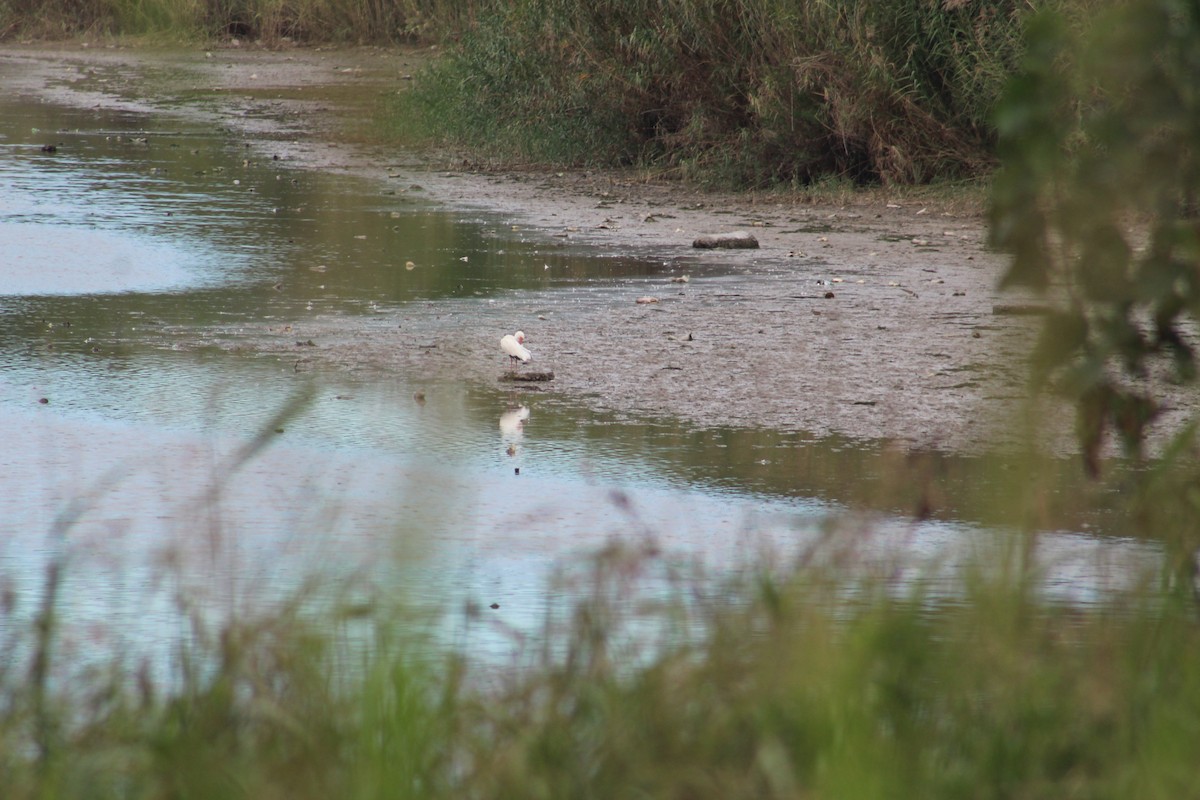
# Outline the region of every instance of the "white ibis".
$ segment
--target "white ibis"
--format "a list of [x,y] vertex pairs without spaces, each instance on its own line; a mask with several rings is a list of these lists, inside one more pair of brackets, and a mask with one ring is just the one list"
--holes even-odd
[[502,337],[500,341],[500,345],[503,352],[509,356],[510,360],[510,364],[516,362],[527,362],[531,360],[532,356],[529,350],[523,346],[525,337],[522,331],[518,331],[514,334],[509,334]]

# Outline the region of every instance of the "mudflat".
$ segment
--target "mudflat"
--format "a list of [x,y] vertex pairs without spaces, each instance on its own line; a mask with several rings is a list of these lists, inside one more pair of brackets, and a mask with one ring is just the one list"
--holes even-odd
[[[208,120],[265,147],[288,137],[287,159],[300,168],[353,173],[403,191],[419,185],[422,197],[450,207],[487,209],[530,237],[662,260],[663,279],[578,292],[553,290],[480,299],[447,299],[369,318],[315,316],[255,329],[194,330],[196,340],[294,360],[297,339],[319,343],[304,353],[304,365],[367,374],[439,375],[494,384],[505,369],[496,343],[505,331],[524,330],[538,368],[554,372],[553,388],[601,409],[677,416],[700,426],[754,426],[893,441],[902,446],[971,452],[1012,440],[1016,410],[1025,397],[1026,360],[1037,318],[1008,312],[1036,301],[996,289],[1006,258],[986,248],[986,224],[978,209],[876,189],[835,204],[812,203],[808,196],[774,192],[710,193],[638,172],[485,168],[446,156],[404,152],[366,132],[381,95],[401,90],[432,54],[427,49],[260,49],[248,46],[170,52],[73,43],[69,46],[19,45],[0,48],[0,89],[80,107],[101,106]],[[737,231],[753,233],[759,248],[701,250],[691,246],[698,237]]]

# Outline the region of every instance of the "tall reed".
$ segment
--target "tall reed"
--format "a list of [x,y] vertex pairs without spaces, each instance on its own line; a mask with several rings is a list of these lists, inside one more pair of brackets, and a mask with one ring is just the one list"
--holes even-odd
[[686,176],[752,184],[806,183],[831,174],[859,181],[911,183],[976,174],[992,165],[991,107],[1022,54],[1021,29],[1031,4],[1016,0],[998,3],[920,0],[793,2],[778,0],[658,0],[652,3],[612,0],[582,4],[556,0],[521,0],[492,8],[425,81],[414,102],[454,139],[504,154],[582,164],[647,163],[670,168]]

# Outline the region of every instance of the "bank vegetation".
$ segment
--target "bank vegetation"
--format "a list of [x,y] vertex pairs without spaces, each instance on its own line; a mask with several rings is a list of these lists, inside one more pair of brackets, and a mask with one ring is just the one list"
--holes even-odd
[[1081,22],[1089,17],[1096,0],[915,0],[791,2],[787,0],[600,0],[586,4],[556,0],[0,0],[0,39],[76,36],[146,36],[210,42],[348,44],[438,43],[444,53],[392,113],[405,128],[420,127],[426,139],[467,149],[477,157],[540,163],[652,167],[661,173],[722,186],[792,186],[827,181],[861,184],[912,184],[980,178],[995,168],[996,131],[990,115],[1002,88],[1021,62],[1025,22],[1042,7],[1056,9]]

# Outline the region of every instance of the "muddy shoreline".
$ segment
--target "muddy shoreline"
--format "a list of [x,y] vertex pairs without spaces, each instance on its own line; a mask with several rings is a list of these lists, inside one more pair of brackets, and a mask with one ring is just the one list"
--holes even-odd
[[[771,195],[715,195],[629,174],[585,171],[493,173],[454,168],[356,141],[353,131],[383,93],[401,88],[429,53],[369,49],[268,51],[241,48],[173,53],[73,45],[0,47],[0,77],[5,89],[76,107],[111,107],[211,121],[243,137],[257,149],[301,167],[356,174],[400,192],[417,191],[425,201],[497,215],[530,238],[662,260],[663,278],[594,289],[502,294],[489,300],[448,299],[370,318],[319,317],[252,329],[192,331],[195,340],[295,360],[297,339],[316,342],[302,354],[306,368],[338,369],[363,377],[400,373],[415,381],[444,376],[494,384],[503,366],[495,343],[505,330],[524,329],[539,366],[556,372],[552,388],[601,409],[680,417],[698,426],[752,426],[894,441],[906,447],[971,452],[1012,440],[1010,422],[1024,394],[1024,358],[1034,323],[1027,317],[994,313],[997,306],[1028,301],[995,289],[1005,258],[985,249],[986,227],[980,216],[875,194],[849,206],[819,206]],[[699,235],[748,230],[761,242],[759,249],[702,251],[690,246]]]

